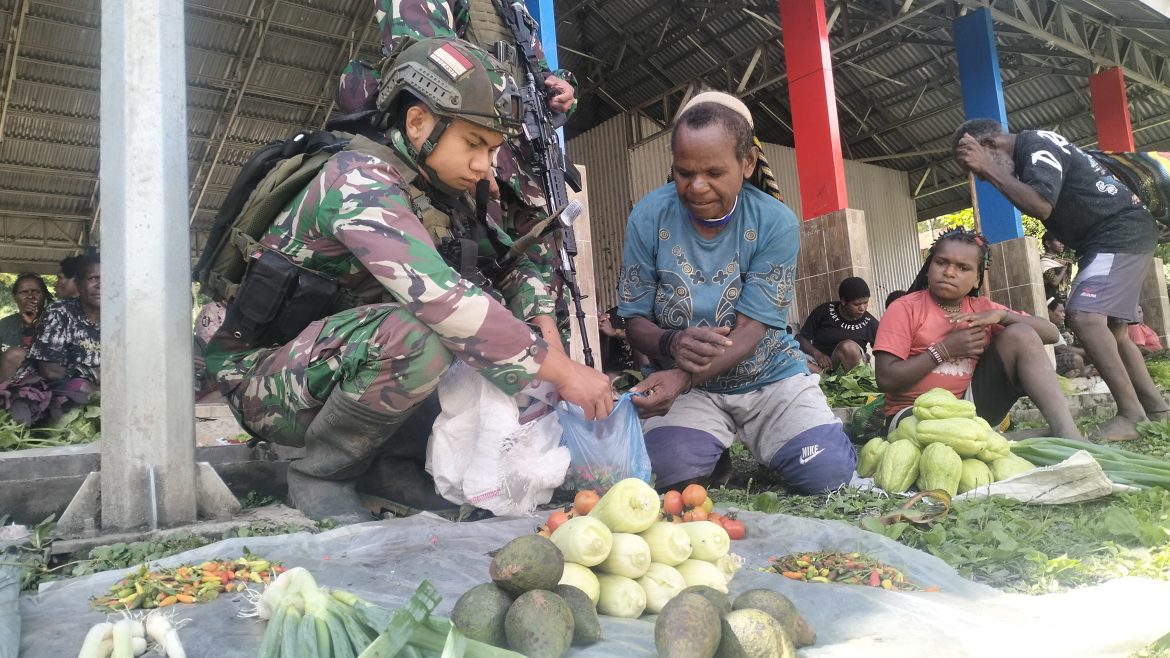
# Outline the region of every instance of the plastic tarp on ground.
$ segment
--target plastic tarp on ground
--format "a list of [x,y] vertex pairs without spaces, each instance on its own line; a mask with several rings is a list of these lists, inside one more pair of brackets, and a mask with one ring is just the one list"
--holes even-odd
[[[1170,631],[1170,583],[1131,578],[1066,593],[1035,597],[1007,594],[966,580],[937,558],[841,522],[826,522],[788,516],[744,513],[750,538],[732,543],[734,552],[746,558],[747,563],[731,584],[732,594],[755,587],[771,588],[789,596],[818,632],[818,643],[799,652],[805,657],[965,657],[1059,656],[1126,657]],[[488,579],[489,552],[534,527],[536,519],[495,520],[458,524],[427,515],[341,528],[318,535],[305,534],[228,540],[159,561],[162,566],[239,556],[244,546],[264,557],[311,570],[321,585],[344,588],[380,605],[403,605],[420,581],[428,578],[445,597],[437,612],[448,614],[461,592]],[[88,602],[129,571],[123,570],[48,584],[38,594],[21,597],[21,658],[63,658],[76,655],[87,629],[107,616],[90,609]],[[940,593],[901,593],[861,586],[797,582],[760,570],[769,556],[827,549],[862,552],[902,570],[915,584],[940,586]],[[224,594],[214,602],[176,607],[181,616],[192,620],[179,632],[190,658],[255,657],[265,626],[236,616],[247,605],[242,596]],[[633,621],[602,617],[604,641],[589,648],[571,650],[570,656],[654,656],[652,616]]]

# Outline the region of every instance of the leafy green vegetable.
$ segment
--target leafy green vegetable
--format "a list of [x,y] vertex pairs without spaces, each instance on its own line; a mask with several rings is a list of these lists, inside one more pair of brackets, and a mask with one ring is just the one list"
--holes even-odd
[[1163,391],[1170,389],[1170,360],[1158,359],[1151,359],[1146,362],[1147,369],[1158,388]]
[[56,423],[39,427],[29,428],[14,420],[4,411],[0,409],[0,452],[8,451],[89,443],[100,438],[101,425],[100,420],[100,402],[95,398],[87,405],[74,407],[65,412]]
[[834,372],[821,374],[820,385],[831,407],[835,408],[846,407],[860,407],[865,405],[881,392],[877,388],[875,375],[872,367],[867,364],[861,364],[849,372],[841,373]]

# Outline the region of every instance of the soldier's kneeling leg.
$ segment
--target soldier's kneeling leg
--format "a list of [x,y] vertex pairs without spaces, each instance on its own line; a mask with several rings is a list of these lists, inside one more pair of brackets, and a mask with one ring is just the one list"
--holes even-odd
[[276,352],[285,352],[285,362],[292,361],[291,372],[269,374],[294,378],[285,387],[287,404],[295,409],[306,400],[325,400],[303,434],[305,458],[290,465],[288,480],[290,502],[308,516],[330,518],[343,522],[355,522],[372,518],[361,506],[355,488],[356,479],[365,472],[384,443],[408,421],[415,406],[436,388],[439,378],[449,365],[452,357],[431,329],[400,306],[390,304],[360,307],[330,317],[311,326],[294,341]]

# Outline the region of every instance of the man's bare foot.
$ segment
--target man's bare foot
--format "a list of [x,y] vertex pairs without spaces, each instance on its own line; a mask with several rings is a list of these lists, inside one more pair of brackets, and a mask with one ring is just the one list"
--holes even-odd
[[1112,418],[1091,429],[1088,436],[1092,439],[1116,442],[1135,440],[1139,438],[1135,421],[1120,415]]
[[1150,421],[1163,421],[1170,420],[1170,409],[1165,409],[1163,410],[1155,411],[1153,412],[1147,411],[1147,416]]

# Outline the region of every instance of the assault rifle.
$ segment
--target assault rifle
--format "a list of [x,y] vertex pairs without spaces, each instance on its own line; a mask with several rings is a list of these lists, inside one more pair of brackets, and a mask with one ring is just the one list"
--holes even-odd
[[[520,89],[524,108],[523,133],[531,154],[528,163],[540,178],[545,194],[546,214],[560,224],[562,235],[559,248],[560,274],[568,287],[575,306],[575,313],[579,324],[585,364],[594,367],[593,353],[589,345],[586,329],[586,316],[582,306],[582,296],[578,282],[574,259],[578,253],[573,226],[559,214],[568,202],[566,182],[578,193],[581,189],[580,178],[576,168],[568,165],[556,130],[564,121],[564,114],[553,115],[547,105],[544,81],[548,75],[541,69],[535,50],[537,24],[520,1],[492,0],[504,24],[512,31],[520,55],[519,60],[525,71],[525,79]],[[495,56],[503,61],[515,62],[517,58],[515,48],[504,42],[495,44]]]

